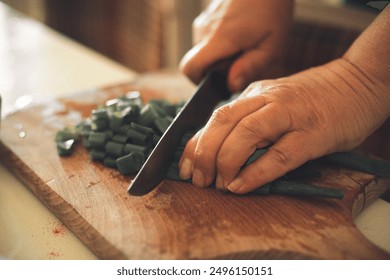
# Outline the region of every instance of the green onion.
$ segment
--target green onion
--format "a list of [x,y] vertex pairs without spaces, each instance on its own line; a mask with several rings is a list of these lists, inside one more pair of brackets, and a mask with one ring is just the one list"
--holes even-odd
[[106,101],[103,105],[100,105],[92,111],[90,117],[82,121],[73,128],[66,128],[56,133],[56,143],[59,156],[71,155],[73,145],[80,137],[84,147],[89,150],[90,160],[103,162],[105,166],[116,168],[123,174],[131,174],[137,172],[141,167],[151,149],[158,143],[160,136],[169,126],[179,107],[179,105],[171,103],[165,100],[151,100],[148,104],[144,105],[141,99],[139,91],[130,91],[123,96]]
[[127,137],[126,135],[120,134],[116,134],[111,138],[112,140],[112,141],[124,144],[126,143],[128,138]]
[[124,124],[122,125],[118,128],[116,132],[123,135],[127,135],[127,131],[132,128],[130,126],[129,124]]
[[154,122],[154,124],[159,132],[162,134],[165,132],[170,125],[172,121],[172,118],[167,116],[168,117],[157,118]]
[[117,167],[120,173],[125,175],[129,174],[133,174],[139,171],[144,163],[145,159],[144,153],[143,153],[139,151],[134,151],[128,155],[121,157],[116,160]]
[[111,168],[117,168],[116,161],[116,159],[115,158],[107,157],[105,158],[104,159],[104,165]]
[[111,118],[110,116],[110,121],[109,126],[112,130],[116,132],[122,126],[123,122],[123,118],[121,114],[122,113],[115,111],[117,112],[112,113]]
[[161,137],[155,134],[154,134],[151,140],[151,146],[153,147],[157,145]]
[[88,140],[88,146],[91,148],[97,148],[104,149],[107,139],[107,134],[103,132],[93,132],[89,135]]
[[327,160],[345,167],[372,174],[377,176],[386,178],[390,178],[390,161],[372,159],[364,156],[348,152],[342,152],[340,153],[336,153],[326,156],[325,159]]
[[147,148],[147,147],[140,145],[132,144],[128,143],[130,144],[126,144],[124,147],[123,153],[126,154],[130,154],[132,152],[139,151],[144,153],[145,155],[148,149]]
[[123,144],[111,141],[108,141],[105,148],[106,154],[111,157],[116,158],[117,158],[123,155],[123,150],[124,146]]
[[96,161],[103,161],[106,155],[106,153],[104,151],[96,149],[92,149],[91,151],[90,149],[89,155],[91,160]]
[[66,128],[63,129],[57,132],[55,137],[55,141],[58,142],[63,142],[71,139],[76,140],[78,137],[78,133],[76,129],[66,127]]
[[60,156],[67,156],[71,155],[72,151],[72,147],[75,141],[74,139],[69,139],[69,140],[58,142],[57,143],[57,151]]
[[137,120],[137,123],[141,125],[150,127],[153,123],[159,116],[158,112],[156,111],[155,107],[150,104],[146,104],[141,110],[140,114]]
[[143,134],[150,135],[152,135],[156,132],[151,128],[146,126],[140,125],[134,122],[131,122],[130,124],[130,128],[134,129],[134,130]]
[[142,145],[148,145],[150,142],[151,137],[149,135],[141,133],[133,129],[129,129],[127,132],[127,137],[133,142],[131,143]]
[[108,116],[107,109],[106,109],[100,108],[102,109],[96,109],[92,110],[92,119],[96,120],[97,119],[108,119]]
[[96,119],[92,121],[91,125],[91,129],[94,131],[101,131],[106,129],[107,127],[108,129],[109,122],[108,124],[108,119]]

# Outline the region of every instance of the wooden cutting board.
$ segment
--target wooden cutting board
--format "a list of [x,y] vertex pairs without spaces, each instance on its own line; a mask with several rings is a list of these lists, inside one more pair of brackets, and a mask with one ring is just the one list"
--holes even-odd
[[346,196],[343,200],[303,198],[277,195],[242,195],[224,194],[213,189],[198,189],[190,184],[165,180],[161,186],[144,197],[132,197],[126,193],[131,177],[122,175],[115,170],[106,168],[89,160],[86,150],[80,144],[72,156],[61,158],[57,155],[54,139],[56,131],[66,125],[74,125],[87,116],[98,103],[123,94],[130,90],[139,90],[146,101],[152,98],[165,98],[176,101],[188,98],[194,87],[180,75],[158,73],[140,76],[131,83],[82,93],[58,100],[51,100],[8,115],[1,124],[0,158],[52,212],[78,236],[97,256],[103,259],[206,259],[214,258],[241,259],[389,259],[390,255],[381,250],[367,240],[357,229],[352,220],[365,206],[383,193],[390,184],[390,182],[371,175],[334,166],[324,166],[322,178],[311,180],[314,184],[345,189]]

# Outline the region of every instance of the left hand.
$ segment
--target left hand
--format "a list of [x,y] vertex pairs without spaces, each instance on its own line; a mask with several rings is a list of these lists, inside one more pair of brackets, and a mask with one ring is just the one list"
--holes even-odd
[[[323,66],[311,69],[286,78],[254,82],[244,91],[238,99],[216,110],[207,124],[187,144],[180,162],[180,176],[184,179],[192,178],[193,185],[200,187],[208,186],[216,179],[216,187],[238,193],[246,193],[278,178],[308,161],[333,152],[349,150],[357,146],[383,122],[390,114],[390,97],[385,90],[382,94],[370,91],[371,80],[367,80],[367,75],[345,59],[339,59]],[[262,157],[242,170],[240,169],[252,153],[258,148],[263,148],[268,146],[268,150]]]

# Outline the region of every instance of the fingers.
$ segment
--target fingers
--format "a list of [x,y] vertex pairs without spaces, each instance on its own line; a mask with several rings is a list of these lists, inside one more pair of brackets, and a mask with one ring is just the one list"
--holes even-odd
[[262,148],[274,142],[289,130],[291,126],[291,122],[286,109],[278,104],[271,103],[252,113],[243,118],[234,128],[226,138],[223,143],[217,155],[217,166],[218,174],[217,187],[225,189],[236,176],[244,164],[257,148]]
[[241,171],[238,175],[227,187],[229,191],[240,194],[249,192],[284,175],[288,172],[296,168],[317,156],[315,152],[315,146],[306,144],[311,142],[306,140],[306,136],[302,135],[302,132],[295,131],[280,138],[277,143],[270,147],[264,155]]
[[218,36],[204,39],[196,45],[185,55],[180,63],[181,71],[191,79],[195,83],[199,83],[206,70],[215,62],[233,55],[241,51],[242,53],[231,66],[228,76],[228,84],[231,91],[236,92],[242,91],[245,87],[253,81],[260,79],[277,77],[280,73],[280,66],[279,61],[276,61],[275,55],[270,55],[271,42],[267,42],[267,34],[258,43],[259,46],[252,46],[250,49],[240,50],[237,44],[226,38],[222,39]]
[[179,66],[181,71],[187,76],[196,84],[200,82],[206,70],[213,64],[218,61],[236,54],[239,50],[238,46],[229,40],[225,39],[221,39],[218,37],[214,36],[210,38],[208,36],[202,40],[189,51],[185,55],[182,59]]
[[195,186],[202,187],[210,185],[213,181],[215,177],[216,159],[218,152],[225,139],[230,133],[238,122],[248,114],[250,114],[264,106],[264,99],[260,97],[253,98],[238,99],[216,110],[213,114],[209,121],[199,134],[188,143],[183,154],[181,159],[180,172],[183,176],[189,176],[187,166],[191,165],[192,181]]
[[180,160],[179,163],[179,176],[181,179],[186,180],[191,178],[193,173],[193,156],[197,143],[202,132],[202,130],[199,130],[187,143]]

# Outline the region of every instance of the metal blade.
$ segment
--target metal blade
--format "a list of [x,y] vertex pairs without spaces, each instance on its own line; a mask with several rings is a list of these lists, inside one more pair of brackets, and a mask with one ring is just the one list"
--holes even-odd
[[174,158],[174,153],[184,133],[190,130],[199,128],[205,124],[211,115],[216,105],[222,100],[229,98],[231,94],[227,87],[226,75],[227,69],[226,62],[224,65],[220,64],[216,67],[208,72],[189,101],[185,105],[175,118],[158,143],[137,175],[130,185],[128,191],[132,195],[140,196],[148,193],[158,186],[165,178],[170,165]]

